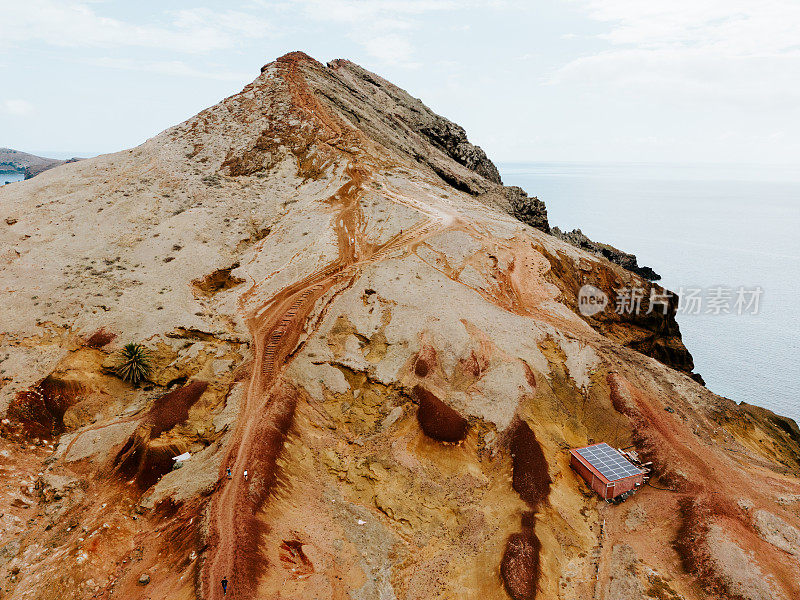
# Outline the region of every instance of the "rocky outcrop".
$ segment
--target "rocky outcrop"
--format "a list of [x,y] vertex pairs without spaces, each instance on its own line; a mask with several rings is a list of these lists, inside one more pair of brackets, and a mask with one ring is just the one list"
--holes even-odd
[[[0,287],[7,291],[0,312],[0,578],[3,598],[138,598],[144,588],[151,600],[274,598],[530,599],[758,597],[797,598],[800,592],[796,547],[800,482],[798,430],[789,422],[756,413],[700,386],[685,372],[690,359],[669,310],[640,320],[611,312],[584,315],[576,297],[584,284],[603,290],[654,285],[619,265],[545,233],[544,208],[518,190],[503,187],[455,130],[435,128],[436,118],[403,91],[345,60],[324,65],[297,51],[268,64],[245,89],[131,150],[62,166],[30,181],[0,188]],[[619,507],[601,502],[569,467],[566,449],[599,441],[634,449],[654,465],[649,484]],[[131,341],[146,346],[149,380],[134,388],[114,373],[120,348]],[[514,219],[512,202],[530,225]]]
[[457,162],[474,171],[488,180],[495,183],[502,183],[498,169],[488,158],[482,149],[469,143],[465,130],[460,126],[443,117],[435,115],[426,122],[411,122],[412,126],[418,131],[427,137],[434,146],[441,149]]
[[527,193],[521,188],[516,186],[507,186],[503,189],[510,205],[511,213],[514,217],[527,224],[546,233],[550,233],[550,229],[547,217],[547,212],[545,204],[536,197],[528,197]]
[[[653,283],[619,267],[616,263],[603,257],[597,262],[590,262],[583,259],[570,260],[569,253],[557,250],[555,255],[545,253],[550,263],[549,278],[562,292],[561,301],[577,313],[582,314],[590,326],[606,337],[689,375],[703,385],[702,377],[694,371],[694,358],[683,342],[676,318],[679,297]],[[606,303],[602,310],[593,313],[582,310],[580,305],[582,288],[588,285],[597,290],[603,297]],[[630,299],[626,296],[626,290],[631,294]]]
[[514,217],[521,222],[546,233],[550,233],[546,205],[536,197],[529,197],[523,189],[517,186],[498,186],[477,196],[481,202],[493,207]]
[[648,266],[639,266],[635,255],[620,250],[610,245],[593,241],[586,236],[580,229],[576,229],[569,232],[563,232],[558,227],[554,227],[552,231],[554,236],[575,246],[599,256],[601,256],[646,279],[652,281],[660,280],[661,276]]

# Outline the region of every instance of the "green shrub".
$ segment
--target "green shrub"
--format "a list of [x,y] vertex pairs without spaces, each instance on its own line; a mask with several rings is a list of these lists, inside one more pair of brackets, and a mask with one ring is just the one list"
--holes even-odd
[[136,385],[149,378],[151,373],[150,356],[150,352],[144,345],[136,343],[128,343],[120,350],[119,357],[119,361],[115,369],[116,374],[124,381]]

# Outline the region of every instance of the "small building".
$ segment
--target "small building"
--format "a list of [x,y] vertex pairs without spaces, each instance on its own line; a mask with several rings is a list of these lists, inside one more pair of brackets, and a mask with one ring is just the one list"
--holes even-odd
[[626,497],[643,484],[645,479],[645,470],[638,467],[619,451],[604,443],[598,443],[587,447],[570,450],[570,466],[582,476],[593,490],[606,500],[611,500],[622,496]]

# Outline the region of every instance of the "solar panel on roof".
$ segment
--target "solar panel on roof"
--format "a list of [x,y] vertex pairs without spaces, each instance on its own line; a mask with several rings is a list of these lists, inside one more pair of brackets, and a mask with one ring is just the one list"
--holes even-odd
[[618,480],[629,476],[641,474],[642,470],[633,465],[633,464],[615,449],[605,443],[602,443],[597,445],[577,450],[577,453],[599,471],[604,477],[610,481]]

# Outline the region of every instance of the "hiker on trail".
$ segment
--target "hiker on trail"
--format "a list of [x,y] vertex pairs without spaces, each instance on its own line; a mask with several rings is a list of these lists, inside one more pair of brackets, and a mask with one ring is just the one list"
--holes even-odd
[[230,479],[232,478],[232,474],[231,469],[229,466],[226,470],[226,474],[228,479]]
[[222,581],[221,582],[223,590],[223,595],[226,595],[227,591],[228,581],[226,577],[223,577]]
[[248,479],[248,471],[246,470],[244,470],[244,473],[243,473],[245,481],[249,480]]

